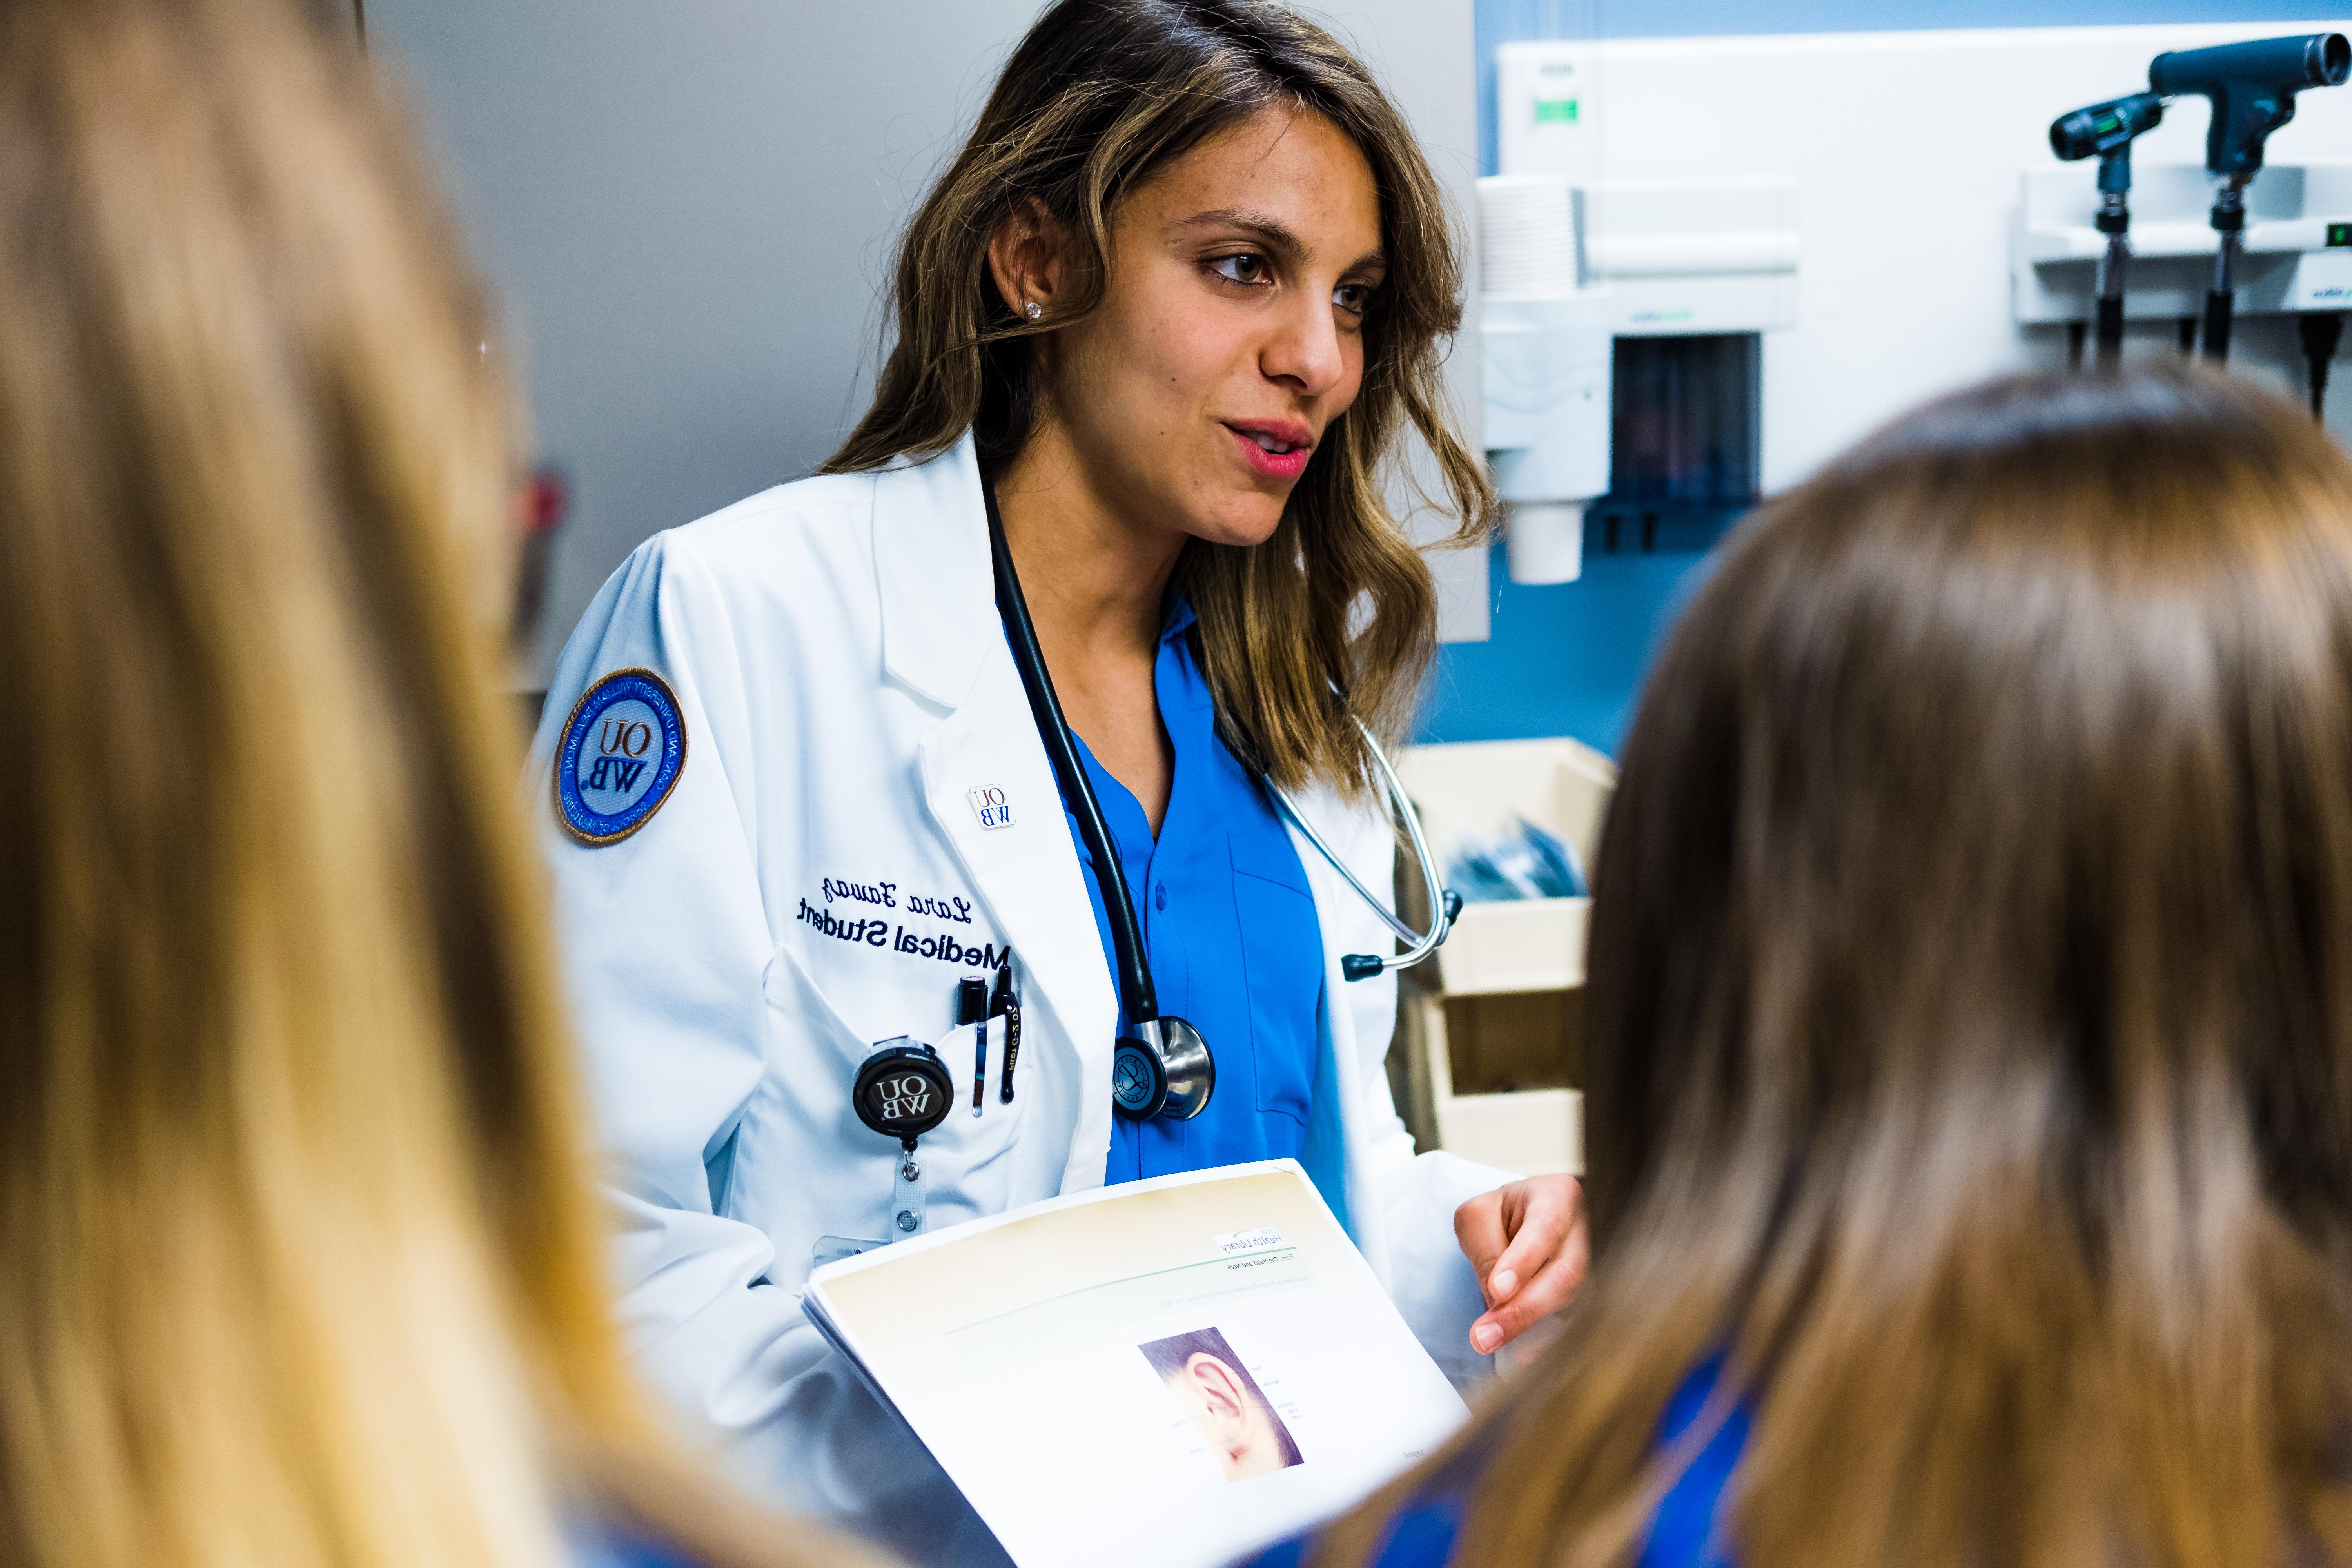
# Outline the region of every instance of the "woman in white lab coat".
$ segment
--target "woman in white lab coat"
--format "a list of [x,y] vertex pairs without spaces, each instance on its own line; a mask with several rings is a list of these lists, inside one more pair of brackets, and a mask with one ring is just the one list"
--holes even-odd
[[[912,222],[898,262],[896,341],[869,413],[822,476],[761,494],[644,544],[599,594],[561,658],[541,736],[551,845],[576,1004],[625,1218],[619,1251],[627,1328],[657,1377],[694,1413],[739,1436],[743,1464],[800,1505],[842,1516],[924,1563],[990,1562],[998,1550],[919,1447],[897,1429],[803,1318],[795,1294],[816,1262],[1108,1181],[1283,1155],[1303,1163],[1434,1355],[1458,1375],[1566,1300],[1585,1258],[1577,1186],[1414,1153],[1386,1088],[1394,981],[1343,979],[1342,954],[1394,952],[1380,916],[1276,809],[1277,785],[1369,889],[1390,889],[1394,837],[1359,725],[1401,733],[1434,644],[1433,594],[1426,567],[1382,502],[1381,474],[1412,424],[1469,531],[1492,504],[1476,460],[1445,423],[1437,356],[1458,317],[1459,274],[1436,184],[1402,119],[1359,63],[1323,32],[1264,0],[1064,0],[1015,50],[972,135]],[[1215,1091],[1192,1120],[1114,1116],[1113,1042],[1140,1012],[1114,975],[1112,858],[1126,879],[1160,1006],[1200,1026],[1215,1057]],[[859,1119],[851,1091],[861,1065],[900,1036],[938,1046],[958,1103],[911,1153]],[[1090,839],[1058,782],[999,614],[992,511],[1103,822]],[[959,984],[1002,971],[1023,1002],[1018,1060],[972,1046]]]

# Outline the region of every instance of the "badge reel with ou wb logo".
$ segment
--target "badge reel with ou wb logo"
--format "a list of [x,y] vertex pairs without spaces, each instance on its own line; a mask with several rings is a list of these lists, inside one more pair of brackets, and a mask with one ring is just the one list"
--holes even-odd
[[904,1036],[879,1044],[860,1067],[853,1090],[853,1104],[859,1120],[873,1131],[899,1141],[905,1153],[900,1174],[911,1184],[920,1173],[914,1158],[918,1139],[943,1122],[954,1101],[953,1084],[947,1068],[931,1046]]

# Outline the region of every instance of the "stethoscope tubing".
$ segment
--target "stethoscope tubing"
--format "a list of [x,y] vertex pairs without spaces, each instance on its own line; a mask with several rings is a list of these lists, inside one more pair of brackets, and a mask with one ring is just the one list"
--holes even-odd
[[1123,1006],[1129,1022],[1138,1026],[1159,1018],[1157,999],[1130,892],[1118,856],[1047,671],[1010,553],[992,483],[982,482],[996,597],[1015,667],[1024,685],[1038,733],[1055,771],[1064,803],[1070,807],[1094,867],[1118,967]]
[[[1430,899],[1433,923],[1426,932],[1415,931],[1389,908],[1327,843],[1285,791],[1267,779],[1265,785],[1291,823],[1343,878],[1398,940],[1409,944],[1407,952],[1379,959],[1369,973],[1410,967],[1428,959],[1446,939],[1454,915],[1451,897],[1444,889],[1417,812],[1383,750],[1361,719],[1350,714],[1415,853],[1418,868]],[[1349,955],[1352,958],[1378,957],[1374,955]]]

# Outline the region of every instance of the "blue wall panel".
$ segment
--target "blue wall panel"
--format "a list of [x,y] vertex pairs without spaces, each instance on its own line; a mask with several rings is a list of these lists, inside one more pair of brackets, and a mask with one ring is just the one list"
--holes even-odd
[[1568,734],[1614,755],[1631,715],[1640,681],[1671,618],[1700,580],[1710,556],[1679,552],[1587,554],[1583,577],[1572,583],[1532,588],[1509,584],[1503,548],[1496,545],[1490,564],[1490,581],[1496,585],[1492,636],[1485,642],[1446,645],[1441,652],[1423,716],[1422,739],[1448,742],[1512,739]]

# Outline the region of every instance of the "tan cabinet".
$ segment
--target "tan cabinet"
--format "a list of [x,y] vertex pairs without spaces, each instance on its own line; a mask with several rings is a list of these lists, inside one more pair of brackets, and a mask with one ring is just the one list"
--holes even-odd
[[[1520,1173],[1581,1171],[1580,1058],[1585,946],[1591,903],[1580,898],[1469,903],[1433,963],[1403,973],[1395,1058],[1402,1110],[1423,1147],[1441,1147]],[[1426,745],[1407,750],[1398,766],[1443,863],[1468,837],[1492,837],[1510,831],[1521,817],[1560,837],[1590,867],[1616,769],[1604,755],[1570,739]]]

